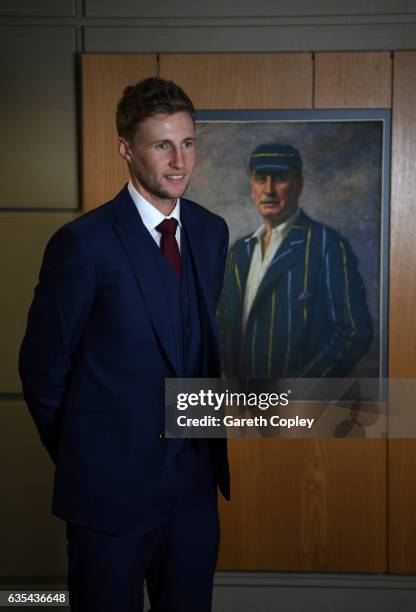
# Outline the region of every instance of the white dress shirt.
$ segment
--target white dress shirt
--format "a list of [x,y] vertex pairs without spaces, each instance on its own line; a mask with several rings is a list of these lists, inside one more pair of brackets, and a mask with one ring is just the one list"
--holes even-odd
[[180,199],[178,198],[174,208],[168,217],[164,215],[154,206],[143,197],[135,188],[131,180],[128,182],[128,190],[137,208],[143,223],[160,249],[161,237],[161,233],[156,228],[160,223],[166,219],[175,218],[178,222],[175,237],[180,251],[180,240],[181,234],[180,230],[181,226],[180,215]]
[[299,213],[299,209],[295,214],[286,221],[272,229],[270,241],[264,257],[262,251],[262,239],[266,229],[264,225],[260,226],[247,240],[255,238],[256,242],[253,252],[246,284],[244,300],[243,315],[242,323],[244,332],[249,315],[259,287],[264,277],[269,266],[272,262],[278,250],[286,236],[290,228],[295,222]]

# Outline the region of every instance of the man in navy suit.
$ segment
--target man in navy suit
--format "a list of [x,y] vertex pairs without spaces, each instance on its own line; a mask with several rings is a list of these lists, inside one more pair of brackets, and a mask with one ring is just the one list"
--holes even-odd
[[311,378],[348,376],[360,358],[369,348],[372,337],[372,322],[367,305],[365,288],[359,272],[356,258],[347,240],[335,230],[313,220],[298,206],[303,187],[303,164],[299,151],[290,145],[275,142],[259,145],[252,153],[249,160],[251,195],[263,222],[256,231],[236,241],[230,252],[220,310],[224,373],[227,377],[288,378],[306,377]]
[[152,612],[208,612],[211,608],[212,586],[219,541],[217,483],[225,497],[229,498],[229,475],[225,440],[166,439],[164,433],[164,379],[174,377],[216,377],[221,373],[215,313],[221,290],[229,233],[224,220],[182,196],[189,182],[195,160],[195,113],[189,97],[173,82],[150,78],[126,88],[117,108],[118,151],[128,164],[131,180],[114,199],[59,229],[47,245],[20,355],[20,370],[25,398],[42,440],[56,466],[52,512],[67,521],[68,547],[68,581],[71,609],[77,612],[136,612],[143,609],[143,582],[146,578]]

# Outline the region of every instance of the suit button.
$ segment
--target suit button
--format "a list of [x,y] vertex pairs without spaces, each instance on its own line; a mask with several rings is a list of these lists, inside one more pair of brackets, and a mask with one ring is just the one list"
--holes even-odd
[[182,298],[182,303],[185,305],[189,304],[188,303],[188,299],[185,297]]
[[163,432],[159,434],[159,438],[161,439],[165,439],[165,433]]

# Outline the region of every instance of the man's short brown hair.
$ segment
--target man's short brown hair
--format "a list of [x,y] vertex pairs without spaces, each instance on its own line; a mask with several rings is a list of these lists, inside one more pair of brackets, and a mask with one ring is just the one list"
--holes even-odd
[[172,81],[162,79],[155,77],[151,77],[140,81],[134,85],[126,87],[120,100],[117,106],[116,117],[116,125],[119,136],[126,139],[129,143],[133,140],[138,124],[148,118],[158,113],[172,114],[183,111],[188,113],[194,122],[195,120],[195,111],[192,103],[190,99],[182,89]]

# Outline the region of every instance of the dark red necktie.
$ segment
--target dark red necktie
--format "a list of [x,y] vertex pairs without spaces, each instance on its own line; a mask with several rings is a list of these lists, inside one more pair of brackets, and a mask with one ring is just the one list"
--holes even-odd
[[166,219],[157,226],[156,230],[161,233],[161,242],[160,247],[162,252],[166,258],[171,264],[175,270],[179,278],[181,274],[181,265],[180,254],[175,235],[178,223],[176,219],[172,218],[170,219]]

